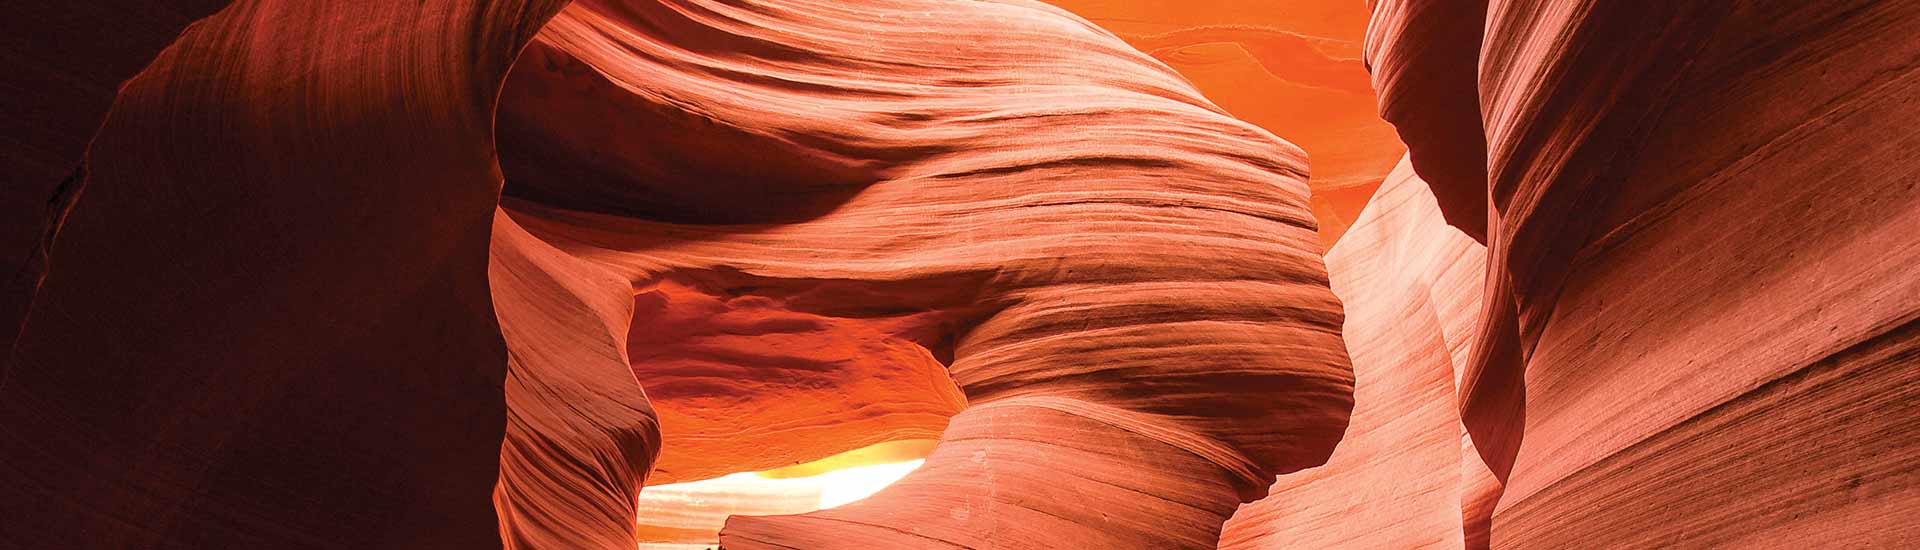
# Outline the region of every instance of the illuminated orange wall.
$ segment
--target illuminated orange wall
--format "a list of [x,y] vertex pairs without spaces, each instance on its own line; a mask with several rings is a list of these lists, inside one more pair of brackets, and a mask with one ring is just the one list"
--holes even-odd
[[1256,2],[1244,0],[1049,0],[1113,32],[1182,73],[1212,101],[1239,118],[1261,126],[1308,151],[1311,161],[1314,214],[1321,224],[1322,239],[1329,247],[1346,229],[1405,150],[1391,127],[1377,116],[1375,100],[1360,53],[1369,11],[1362,0],[1324,0]]

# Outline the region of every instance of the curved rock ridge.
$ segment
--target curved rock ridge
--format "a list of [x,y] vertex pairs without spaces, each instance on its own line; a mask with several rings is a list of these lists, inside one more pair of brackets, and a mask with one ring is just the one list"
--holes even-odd
[[[81,199],[54,259],[73,264],[47,278],[36,320],[11,348],[0,422],[5,427],[7,542],[61,540],[102,547],[541,547],[633,545],[633,497],[676,420],[729,456],[684,459],[683,476],[761,464],[779,466],[878,440],[931,436],[956,414],[928,468],[883,499],[911,504],[739,522],[729,544],[744,547],[812,539],[847,544],[1051,547],[1066,539],[1126,546],[1211,546],[1234,504],[1258,497],[1275,475],[1322,462],[1346,421],[1352,381],[1338,331],[1341,315],[1316,255],[1300,150],[1224,114],[1172,71],[1069,13],[1037,4],[917,1],[838,6],[780,2],[580,2],[547,26],[559,3],[373,6],[257,0],[239,3],[193,27],[122,91],[94,146]],[[763,415],[723,420],[655,413],[638,382],[659,382],[664,403],[685,411],[762,409]],[[719,407],[701,385],[752,386],[724,375],[756,366],[767,390]],[[774,395],[853,384],[841,407],[794,408]],[[539,27],[545,29],[505,91],[495,140],[495,100],[514,58]],[[800,418],[758,439],[738,427],[785,415]],[[514,200],[496,210],[503,164]],[[126,265],[141,266],[139,286],[124,284]]]
[[[884,358],[897,368],[942,363],[966,399],[924,467],[869,500],[807,515],[731,519],[721,537],[726,548],[1061,547],[1212,547],[1234,506],[1262,495],[1276,474],[1319,464],[1337,441],[1351,404],[1351,375],[1339,336],[1340,306],[1326,286],[1298,148],[1219,111],[1174,72],[1097,28],[1056,8],[1025,2],[874,1],[845,6],[783,1],[723,2],[684,0],[658,3],[576,3],[554,19],[516,70],[500,112],[512,217],[539,239],[627,278],[643,295],[665,289],[669,304],[728,299],[728,311],[771,328],[830,325],[923,349]],[[745,217],[661,215],[648,209],[664,203],[689,213],[724,200],[765,203],[766,210]],[[678,142],[602,114],[628,111],[688,133]],[[778,351],[728,358],[736,364],[820,364]],[[637,344],[628,351],[641,381],[666,363],[646,359]],[[794,445],[775,434],[763,446],[799,458]],[[774,160],[750,169],[733,160],[742,154]],[[676,425],[663,411],[662,431],[671,446]],[[701,153],[687,143],[741,144]],[[713,456],[734,469],[755,457]],[[718,185],[687,188],[709,172]],[[715,340],[707,351],[740,344]]]
[[1250,2],[1238,0],[1196,0],[1181,2],[1122,0],[1048,0],[1111,31],[1135,47],[1174,68],[1208,98],[1239,119],[1259,125],[1297,144],[1311,156],[1312,209],[1325,245],[1331,248],[1361,211],[1371,194],[1406,149],[1379,115],[1363,60],[1362,45],[1368,17],[1367,5],[1351,0],[1293,0],[1285,2]]
[[509,353],[504,395],[507,413],[505,437],[501,445],[499,476],[493,495],[502,540],[507,548],[628,548],[636,544],[636,500],[663,442],[656,416],[627,362],[627,323],[634,317],[631,287],[624,278],[566,254],[530,236],[503,212],[495,213],[488,274],[494,306]]
[[[0,548],[623,548],[719,540],[727,549],[1455,547],[1920,548],[1920,264],[1919,3],[1864,0],[1631,3],[1594,0],[1374,0],[1363,43],[1358,2],[920,0],[180,1],[137,5],[108,1],[11,9],[0,38],[7,110],[0,182]],[[835,452],[937,438],[922,464],[873,498],[834,508],[825,489],[789,479],[851,461]],[[771,469],[786,479],[752,510],[788,514],[723,520],[721,505],[637,522],[640,511],[677,497],[736,504],[747,491],[641,493],[641,486]],[[1305,152],[1257,125],[1295,132],[1322,169],[1309,184]]]
[[1355,409],[1343,441],[1324,466],[1281,476],[1266,499],[1242,506],[1226,525],[1219,548],[1237,550],[1292,548],[1460,548],[1476,538],[1484,547],[1485,521],[1500,487],[1486,472],[1460,424],[1454,387],[1468,358],[1480,313],[1486,249],[1446,223],[1431,192],[1404,159],[1380,188],[1344,239],[1326,256],[1332,288],[1344,303],[1347,317],[1343,330],[1356,372]]
[[1432,188],[1447,221],[1483,244],[1487,243],[1487,140],[1480,126],[1481,98],[1477,75],[1488,0],[1366,0],[1373,13],[1365,34],[1364,55],[1378,101],[1378,116],[1391,123],[1403,141],[1416,171]]
[[[1488,5],[1476,76],[1480,122],[1408,137],[1416,167],[1427,173],[1419,141],[1483,132],[1487,146],[1486,204],[1449,203],[1450,185],[1437,173],[1428,175],[1450,222],[1488,211],[1488,290],[1475,352],[1460,385],[1463,420],[1491,470],[1507,483],[1490,528],[1494,547],[1563,547],[1604,539],[1623,546],[1912,546],[1920,535],[1897,511],[1915,506],[1920,437],[1914,430],[1915,328],[1920,302],[1913,233],[1920,218],[1920,163],[1915,163],[1919,46],[1906,30],[1920,22],[1920,5],[1866,1],[1637,4],[1574,0],[1496,0]],[[1413,3],[1381,2],[1374,32],[1408,55],[1375,62],[1376,82],[1423,71],[1418,56],[1463,46],[1409,29],[1428,18],[1379,17]],[[1471,3],[1443,8],[1433,20],[1473,19]],[[1455,96],[1437,93],[1423,112],[1445,110]]]
[[515,56],[561,2],[320,2],[257,0],[239,2],[193,25],[120,91],[110,115],[89,148],[84,192],[65,221],[31,320],[20,333],[0,395],[0,517],[0,539],[6,546],[120,548],[484,548],[501,546],[499,522],[489,499],[500,474],[509,350],[488,289],[489,240],[501,177],[491,149],[495,97]]

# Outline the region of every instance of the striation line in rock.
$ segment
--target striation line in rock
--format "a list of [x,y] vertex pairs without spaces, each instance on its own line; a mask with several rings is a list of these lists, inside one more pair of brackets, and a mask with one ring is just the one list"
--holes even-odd
[[1121,0],[1052,0],[1048,1],[1084,17],[1179,72],[1206,96],[1235,117],[1265,128],[1300,146],[1310,155],[1312,209],[1326,247],[1338,240],[1406,149],[1386,121],[1381,120],[1362,57],[1369,9],[1364,3],[1348,0],[1294,0],[1286,2],[1250,2],[1239,0],[1191,0],[1180,2]]
[[[1506,484],[1489,529],[1493,547],[1560,547],[1607,539],[1627,547],[1655,545],[1799,547],[1811,544],[1905,547],[1920,536],[1892,510],[1913,506],[1920,447],[1904,397],[1914,363],[1910,326],[1920,311],[1911,220],[1920,219],[1914,134],[1920,46],[1899,29],[1920,21],[1915,5],[1878,2],[1615,3],[1575,0],[1497,0],[1487,4],[1475,75],[1480,121],[1442,124],[1431,132],[1402,133],[1451,223],[1487,212],[1488,283],[1475,352],[1460,386],[1463,420],[1491,471]],[[1419,23],[1478,19],[1478,5],[1427,6],[1380,2],[1371,34],[1386,46],[1373,67],[1383,100],[1432,98],[1411,113],[1440,113],[1458,94],[1394,92],[1406,82],[1460,81],[1464,74],[1408,80],[1450,66],[1420,55],[1458,55],[1467,42],[1435,39]],[[1422,148],[1479,132],[1487,145],[1485,203],[1447,200],[1468,195],[1422,158]]]
[[566,254],[524,232],[504,211],[495,213],[489,267],[491,295],[508,353],[504,398],[507,412],[505,437],[501,445],[499,478],[492,497],[506,548],[627,548],[636,545],[636,500],[663,442],[656,416],[627,362],[626,331],[634,316],[631,286],[624,278]]

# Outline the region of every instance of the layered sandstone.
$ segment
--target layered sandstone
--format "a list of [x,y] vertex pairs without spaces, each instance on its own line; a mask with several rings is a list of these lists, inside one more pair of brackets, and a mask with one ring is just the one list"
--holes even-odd
[[1487,0],[1366,0],[1373,12],[1365,33],[1365,60],[1378,101],[1379,117],[1392,124],[1406,146],[1416,172],[1431,185],[1447,221],[1480,242],[1486,244],[1486,140],[1480,125],[1481,100],[1476,72],[1485,25]]
[[[560,3],[374,6],[264,1],[241,2],[195,25],[124,89],[92,147],[85,191],[54,248],[54,265],[0,387],[9,542],[60,540],[98,546],[560,547],[633,545],[635,497],[658,452],[667,479],[783,466],[882,440],[943,437],[924,468],[869,502],[804,516],[733,520],[728,546],[876,546],[1211,546],[1235,505],[1261,496],[1277,474],[1320,464],[1338,439],[1352,401],[1339,305],[1327,288],[1299,149],[1221,111],[1172,70],[1068,12],[1038,4],[919,0],[830,7],[808,2],[575,2],[549,24]],[[538,30],[540,37],[508,79],[509,66]]]
[[[922,366],[943,366],[966,399],[924,467],[869,500],[800,517],[734,517],[720,539],[728,548],[1115,545],[1121,547],[1211,546],[1235,505],[1261,495],[1275,474],[1318,464],[1337,438],[1349,405],[1346,360],[1337,336],[1338,306],[1324,284],[1298,150],[1258,128],[1229,118],[1169,69],[1074,16],[1043,5],[939,2],[874,3],[857,10],[798,2],[686,2],[659,4],[576,3],[545,28],[502,105],[502,140],[514,218],[548,243],[626,276],[643,295],[660,292],[667,304],[714,303],[674,324],[735,323],[726,333],[779,336],[801,330],[869,343],[843,359],[729,340],[633,360],[642,381],[718,378],[675,353],[732,349],[730,385],[752,394],[757,376],[782,383],[781,364],[816,372],[893,372],[909,381]],[[769,430],[756,452],[703,457],[736,470],[764,469],[767,460],[852,448],[871,441],[800,436],[848,404],[936,412],[902,399],[940,395],[924,385],[912,394],[874,384]],[[631,126],[603,114],[632,111],[657,123]],[[672,455],[671,397],[657,398]],[[922,417],[897,413],[878,424],[910,425]],[[736,143],[718,154],[702,143]],[[734,420],[769,425],[772,415]],[[745,152],[768,162],[733,162]],[[677,184],[695,176],[711,186]]]
[[[1866,0],[1630,3],[1581,0],[1251,2],[658,0],[379,3],[251,0],[15,9],[0,40],[7,104],[0,214],[0,547],[556,548],[723,543],[729,548],[1909,547],[1920,543],[1908,511],[1920,505],[1920,199],[1918,5]],[[922,465],[870,499],[839,506],[815,475],[853,448],[937,439]]]
[[1447,224],[1427,186],[1404,160],[1389,176],[1348,233],[1326,257],[1332,286],[1348,313],[1343,330],[1355,370],[1355,407],[1344,438],[1326,465],[1280,477],[1267,498],[1241,507],[1227,524],[1219,548],[1239,550],[1294,548],[1461,548],[1474,533],[1463,519],[1488,512],[1498,489],[1463,432],[1454,386],[1468,359],[1480,311],[1486,248]]
[[1240,0],[1197,0],[1178,2],[1123,0],[1047,0],[1093,22],[1179,72],[1210,100],[1237,118],[1261,126],[1300,146],[1311,158],[1311,206],[1326,247],[1335,243],[1353,222],[1373,192],[1406,149],[1379,115],[1363,60],[1369,7],[1355,0],[1292,0],[1285,2],[1252,2]]
[[503,541],[508,548],[625,548],[635,544],[637,499],[663,443],[657,417],[630,368],[626,343],[629,320],[635,317],[632,289],[624,278],[566,254],[526,233],[510,216],[495,211],[488,276],[493,304],[508,351],[504,397],[507,410],[505,436],[500,447],[499,480],[492,493]]
[[[1423,57],[1476,58],[1480,121],[1402,133],[1451,222],[1471,232],[1476,211],[1487,211],[1488,285],[1479,343],[1461,387],[1464,420],[1492,469],[1508,482],[1490,531],[1494,547],[1560,547],[1604,539],[1630,548],[1657,544],[1904,547],[1920,536],[1895,510],[1913,507],[1920,442],[1913,429],[1914,322],[1920,312],[1913,220],[1920,220],[1913,131],[1920,45],[1905,35],[1920,14],[1911,4],[1875,2],[1626,3],[1544,0],[1491,2],[1483,41],[1437,40],[1407,13],[1439,13],[1432,20],[1472,19],[1479,6],[1380,2],[1373,33],[1394,46],[1374,66],[1384,101],[1432,99],[1418,114],[1448,110],[1458,92],[1414,92],[1417,83],[1464,82],[1464,75],[1409,79],[1444,66]],[[1457,146],[1479,130],[1486,137],[1488,178],[1483,186],[1420,153]],[[1448,201],[1484,192],[1488,202]]]

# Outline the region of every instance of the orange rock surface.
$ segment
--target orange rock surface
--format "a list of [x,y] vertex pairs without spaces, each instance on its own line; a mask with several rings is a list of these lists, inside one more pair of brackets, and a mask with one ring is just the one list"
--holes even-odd
[[[733,518],[720,536],[725,547],[903,547],[942,541],[963,546],[1046,547],[1067,543],[1132,547],[1212,545],[1234,506],[1262,494],[1275,474],[1318,464],[1331,449],[1350,405],[1346,357],[1337,337],[1338,306],[1324,284],[1298,149],[1213,107],[1178,75],[1080,19],[1039,4],[876,3],[856,12],[801,2],[761,2],[746,6],[690,1],[665,4],[573,4],[544,29],[502,104],[502,146],[514,218],[543,240],[629,277],[651,308],[648,358],[629,350],[642,382],[674,388],[657,401],[672,454],[675,406],[696,415],[732,412],[761,435],[682,441],[714,471],[754,470],[865,445],[836,418],[851,415],[915,430],[961,404],[914,371],[941,364],[966,399],[924,467],[867,501],[802,516]],[[760,394],[803,394],[826,381],[819,403],[719,407]],[[769,163],[746,165],[695,145],[731,142]],[[746,192],[758,201],[719,215],[705,214]],[[605,115],[626,110],[659,119],[640,126]],[[1067,493],[1110,503],[1098,510],[1078,507]],[[673,183],[697,175],[720,183],[703,189]],[[896,377],[848,386],[879,371]],[[782,345],[787,333],[809,342]],[[659,144],[665,126],[677,141]]]
[[1459,421],[1455,384],[1469,357],[1480,313],[1486,249],[1446,223],[1432,194],[1405,160],[1388,177],[1344,239],[1326,256],[1332,287],[1345,305],[1347,317],[1343,330],[1355,369],[1355,407],[1346,435],[1326,465],[1280,477],[1267,498],[1241,507],[1227,524],[1219,548],[1230,550],[1297,548],[1462,548],[1470,533],[1462,514],[1490,512],[1497,484],[1486,471]]
[[[1275,475],[1321,463],[1345,422],[1352,389],[1335,300],[1325,285],[1300,149],[1218,110],[1176,73],[1074,15],[1043,5],[930,1],[873,3],[857,11],[798,2],[573,3],[548,25],[559,4],[392,6],[243,2],[197,24],[125,89],[91,157],[87,196],[68,219],[51,272],[11,358],[4,396],[10,518],[6,540],[85,540],[103,545],[596,546],[632,545],[634,497],[664,440],[663,471],[681,477],[785,465],[882,440],[935,435],[954,415],[928,465],[874,500],[814,515],[733,521],[727,545],[896,545],[943,539],[966,545],[1210,545],[1236,504],[1261,496]],[[100,288],[129,264],[148,265],[139,284]],[[274,151],[210,164],[206,151]],[[1067,493],[1112,504],[1075,512]],[[508,63],[544,27],[512,80]],[[140,376],[115,375],[139,351]],[[659,388],[657,413],[639,383]]]
[[1362,53],[1369,12],[1361,0],[1290,0],[1283,2],[1228,0],[1047,0],[1107,29],[1180,73],[1211,101],[1236,117],[1270,130],[1303,148],[1310,158],[1313,214],[1319,223],[1323,243],[1330,248],[1347,229],[1406,148],[1380,116]]
[[91,1],[11,9],[0,37],[0,123],[0,482],[0,548],[1164,549],[1375,548],[1906,548],[1920,540],[1920,204],[1920,3],[1879,1],[1325,0],[917,0]]
[[[1492,471],[1507,482],[1489,533],[1494,547],[1543,548],[1591,544],[1762,547],[1903,547],[1920,537],[1898,510],[1914,507],[1920,444],[1913,387],[1920,288],[1912,220],[1920,220],[1920,165],[1913,162],[1920,45],[1900,29],[1920,20],[1920,9],[1905,3],[1752,1],[1653,5],[1575,0],[1491,1],[1482,41],[1443,40],[1419,28],[1428,21],[1474,18],[1479,6],[1380,1],[1371,42],[1398,43],[1374,63],[1384,102],[1433,100],[1409,114],[1436,113],[1457,102],[1457,85],[1464,77],[1428,74],[1447,66],[1422,59],[1476,57],[1480,122],[1400,126],[1450,222],[1471,232],[1477,212],[1487,212],[1488,280],[1478,344],[1460,386],[1464,421]],[[1485,135],[1488,180],[1481,184],[1442,163],[1423,163],[1422,151],[1452,151],[1478,131]],[[1449,200],[1485,192],[1486,201]]]

